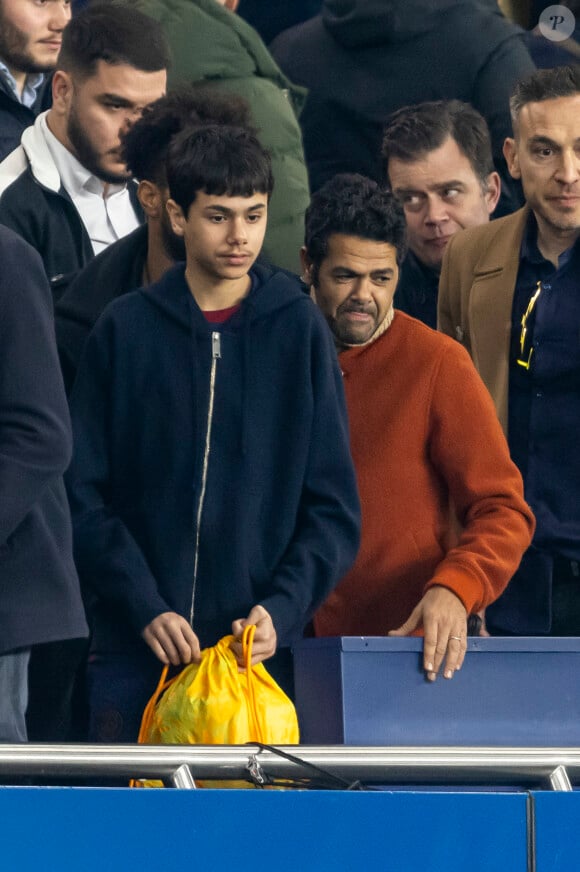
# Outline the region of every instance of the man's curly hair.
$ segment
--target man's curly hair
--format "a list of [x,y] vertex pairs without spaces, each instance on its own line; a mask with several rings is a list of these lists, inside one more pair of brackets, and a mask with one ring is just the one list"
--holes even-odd
[[402,208],[393,195],[374,181],[358,174],[339,174],[334,177],[313,195],[305,217],[305,247],[312,266],[313,285],[317,285],[319,268],[327,254],[329,237],[335,234],[354,236],[362,239],[393,244],[396,250],[399,266],[406,255],[406,230],[404,214]]
[[194,84],[174,89],[158,100],[146,107],[141,117],[123,137],[123,156],[129,171],[135,179],[151,181],[160,186],[166,186],[166,158],[172,138],[185,129],[197,125],[216,124],[243,127],[254,133],[249,104],[241,97],[223,92],[204,84]]

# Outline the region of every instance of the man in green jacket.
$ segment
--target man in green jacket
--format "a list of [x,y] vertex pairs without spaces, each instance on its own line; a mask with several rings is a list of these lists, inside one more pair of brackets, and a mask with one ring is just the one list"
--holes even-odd
[[300,268],[298,253],[303,241],[304,227],[304,213],[309,203],[309,189],[300,129],[297,118],[305,97],[305,91],[291,84],[279,69],[258,35],[246,22],[234,13],[238,0],[139,0],[139,8],[162,23],[171,47],[173,59],[168,82],[169,86],[205,80],[210,84],[240,95],[248,101],[262,144],[271,152],[275,185],[269,208],[269,220],[263,253],[274,265],[297,272]]

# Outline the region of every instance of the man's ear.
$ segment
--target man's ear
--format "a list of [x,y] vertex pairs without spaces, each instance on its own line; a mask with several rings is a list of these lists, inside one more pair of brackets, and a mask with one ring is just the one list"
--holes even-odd
[[516,140],[510,137],[505,139],[503,147],[503,153],[511,176],[517,179],[521,178],[521,172],[519,162],[518,150]]
[[74,89],[71,77],[67,72],[60,70],[56,70],[53,76],[52,83],[52,109],[56,114],[61,115],[68,114],[70,104]]
[[143,180],[139,182],[137,190],[137,195],[144,212],[148,218],[159,219],[161,216],[161,211],[164,207],[163,200],[160,190],[156,184],[147,180]]
[[494,211],[500,198],[501,190],[501,180],[499,175],[497,172],[493,172],[488,175],[485,196],[488,212],[491,215]]
[[300,255],[302,270],[302,274],[301,278],[304,283],[310,286],[312,283],[312,263],[307,253],[307,250],[305,246],[302,246],[300,250]]
[[184,236],[184,229],[186,222],[186,220],[181,207],[171,198],[166,201],[166,207],[169,217],[172,229],[175,234],[182,237]]

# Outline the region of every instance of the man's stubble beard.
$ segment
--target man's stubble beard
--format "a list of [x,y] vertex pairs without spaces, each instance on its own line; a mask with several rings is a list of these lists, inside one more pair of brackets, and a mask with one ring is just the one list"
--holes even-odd
[[48,72],[54,69],[54,65],[38,64],[27,49],[29,38],[26,33],[22,31],[7,20],[0,5],[0,58],[10,69],[27,74]]
[[91,142],[80,123],[74,100],[73,100],[67,124],[67,137],[73,148],[75,156],[84,168],[102,181],[107,184],[121,185],[126,183],[131,177],[129,173],[119,174],[109,172],[102,167],[100,155]]
[[576,233],[580,231],[580,217],[576,218],[571,216],[569,221],[565,221],[564,215],[561,221],[556,217],[548,212],[548,210],[533,204],[528,204],[531,208],[544,223],[546,227],[556,235],[567,235],[571,233]]

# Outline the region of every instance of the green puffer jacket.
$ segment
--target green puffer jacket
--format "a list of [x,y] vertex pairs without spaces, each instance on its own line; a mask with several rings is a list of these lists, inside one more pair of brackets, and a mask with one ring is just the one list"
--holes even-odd
[[263,253],[274,265],[299,272],[299,250],[304,240],[304,213],[309,201],[309,190],[300,129],[297,118],[305,99],[306,91],[291,84],[277,66],[257,33],[242,19],[214,0],[138,0],[138,7],[164,25],[172,51],[172,66],[169,72],[169,86],[203,80],[240,95],[248,101],[262,142],[272,153],[275,185],[269,211],[269,219]]

